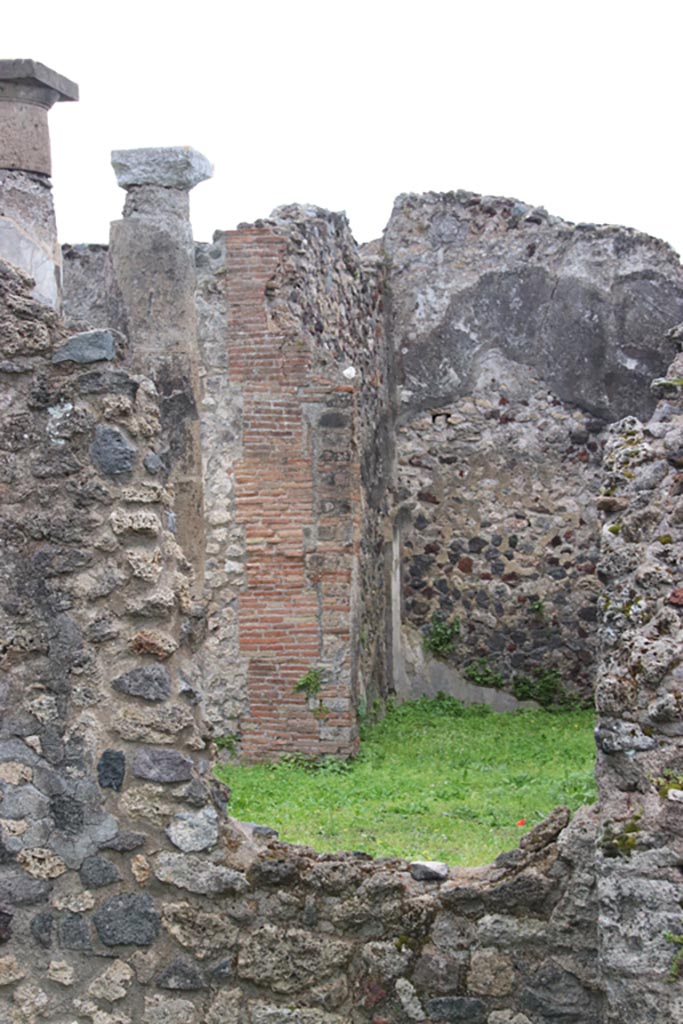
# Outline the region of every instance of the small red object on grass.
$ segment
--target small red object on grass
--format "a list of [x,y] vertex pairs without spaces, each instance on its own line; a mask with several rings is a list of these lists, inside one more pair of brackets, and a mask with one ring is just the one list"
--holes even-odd
[[515,823],[518,826],[524,826],[526,823],[526,819],[521,819]]

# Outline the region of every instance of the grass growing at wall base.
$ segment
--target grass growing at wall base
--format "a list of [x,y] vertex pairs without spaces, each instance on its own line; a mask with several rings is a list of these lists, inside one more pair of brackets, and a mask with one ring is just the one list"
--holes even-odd
[[594,768],[593,711],[580,710],[558,713],[532,709],[499,715],[482,706],[466,707],[449,697],[410,702],[390,711],[382,722],[365,728],[361,755],[351,764],[336,762],[313,766],[293,757],[276,765],[222,766],[216,773],[231,786],[233,795],[228,810],[230,816],[275,827],[283,840],[310,845],[319,851],[362,850],[370,854],[442,860],[456,866],[490,863],[501,851],[516,847],[522,834],[545,817],[556,805],[565,804],[572,809],[595,800]]

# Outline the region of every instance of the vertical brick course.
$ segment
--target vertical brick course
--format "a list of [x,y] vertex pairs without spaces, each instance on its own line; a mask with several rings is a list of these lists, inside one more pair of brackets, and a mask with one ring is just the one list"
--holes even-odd
[[[313,756],[353,754],[358,745],[351,665],[352,599],[359,496],[359,478],[354,437],[354,388],[339,383],[339,369],[322,373],[309,338],[287,335],[269,316],[267,296],[288,241],[270,228],[251,228],[225,233],[226,287],[228,314],[228,373],[231,384],[241,388],[243,427],[241,456],[234,466],[236,523],[245,530],[246,574],[239,602],[239,653],[248,659],[247,680],[248,713],[241,724],[243,756],[250,759],[274,758],[288,751]],[[323,669],[323,686],[317,699],[295,693],[296,682],[311,668]]]

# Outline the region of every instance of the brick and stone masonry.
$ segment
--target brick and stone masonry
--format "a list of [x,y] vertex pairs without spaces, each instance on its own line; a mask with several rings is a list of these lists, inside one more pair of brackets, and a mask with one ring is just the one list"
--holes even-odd
[[[182,149],[118,153],[117,168],[129,198],[110,247],[67,246],[65,321],[16,262],[0,260],[0,540],[0,621],[0,1023],[8,1024],[397,1024],[469,1021],[473,1024],[617,1024],[683,1020],[674,956],[681,931],[681,680],[682,454],[680,353],[666,370],[681,333],[681,269],[668,247],[629,230],[565,224],[521,203],[463,194],[401,198],[384,242],[359,253],[343,216],[307,207],[283,207],[266,220],[192,247],[186,193],[208,166],[197,154]],[[281,843],[266,824],[248,826],[226,818],[226,793],[211,776],[215,734],[237,733],[248,756],[273,756],[277,749],[346,755],[356,747],[356,712],[407,680],[407,695],[428,691],[432,677],[408,676],[401,620],[400,560],[418,558],[415,593],[432,609],[462,599],[493,615],[499,556],[521,577],[577,558],[590,543],[586,586],[563,564],[601,620],[593,644],[600,804],[570,815],[561,807],[491,866],[471,869],[314,851]],[[526,480],[548,479],[551,502],[516,546],[492,533],[506,467],[501,437],[516,455],[532,452],[538,468]],[[550,574],[541,600],[571,611],[575,587]],[[29,73],[64,82],[47,69],[24,61],[0,65],[11,82]],[[310,669],[320,669],[322,689],[310,703],[293,686]],[[478,583],[456,597],[448,566]],[[571,538],[554,527],[564,515],[585,519]],[[453,528],[469,549],[446,555],[442,545]],[[514,394],[493,402],[490,375]],[[477,618],[489,638],[507,625]],[[603,482],[590,510],[604,441]],[[15,187],[14,171],[1,179],[3,200]],[[585,394],[580,387],[582,365],[593,366]],[[513,498],[525,501],[522,473]],[[559,633],[568,644],[571,615]]]

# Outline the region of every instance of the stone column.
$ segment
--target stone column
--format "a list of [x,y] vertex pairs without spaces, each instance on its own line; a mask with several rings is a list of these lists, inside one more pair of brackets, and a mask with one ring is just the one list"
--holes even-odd
[[153,378],[161,398],[162,432],[167,444],[158,468],[159,474],[169,477],[175,488],[178,540],[194,567],[198,586],[202,584],[204,555],[201,461],[197,407],[198,383],[197,327],[195,302],[196,282],[192,231],[189,219],[189,190],[211,176],[212,168],[206,157],[188,147],[115,151],[111,157],[119,185],[127,191],[122,220],[111,224],[110,253],[120,328],[129,337],[132,368]]
[[50,143],[47,114],[55,102],[78,100],[78,86],[40,63],[30,60],[0,60],[0,256],[30,274],[35,281],[34,296],[42,302],[58,309],[61,303],[61,253],[58,245],[50,179],[51,169]]

